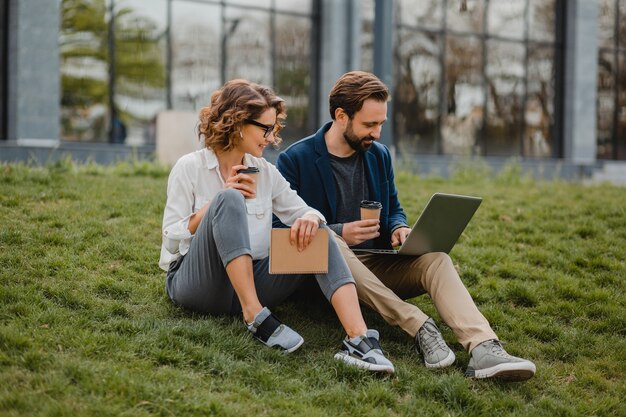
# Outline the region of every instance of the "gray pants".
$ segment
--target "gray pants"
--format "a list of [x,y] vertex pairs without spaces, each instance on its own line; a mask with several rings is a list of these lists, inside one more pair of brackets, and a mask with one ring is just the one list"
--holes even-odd
[[[171,264],[167,276],[166,288],[169,296],[174,303],[193,311],[215,314],[236,314],[243,310],[225,269],[228,263],[239,256],[251,254],[246,207],[242,194],[235,190],[224,190],[215,197],[200,223],[192,240],[188,253]],[[253,261],[254,282],[259,300],[263,306],[272,307],[282,302],[304,282],[314,276],[326,298],[330,300],[335,290],[349,283],[354,283],[351,273],[333,237],[329,234],[329,274],[293,275],[269,275],[269,258]]]

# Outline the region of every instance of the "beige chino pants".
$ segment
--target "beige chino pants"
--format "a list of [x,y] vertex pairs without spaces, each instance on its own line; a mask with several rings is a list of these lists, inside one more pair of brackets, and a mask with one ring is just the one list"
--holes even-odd
[[449,256],[444,253],[431,253],[416,257],[364,253],[357,255],[349,248],[343,239],[337,236],[337,242],[352,274],[356,282],[358,296],[361,301],[378,313],[390,324],[399,326],[413,338],[428,318],[418,307],[404,300],[426,293],[429,294],[440,316],[453,331],[459,342],[468,352],[484,341],[497,338],[485,317],[481,314],[461,280]]

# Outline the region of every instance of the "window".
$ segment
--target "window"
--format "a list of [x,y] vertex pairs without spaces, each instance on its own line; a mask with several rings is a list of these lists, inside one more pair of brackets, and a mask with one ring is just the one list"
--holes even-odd
[[112,142],[139,145],[154,142],[155,115],[168,108],[196,112],[209,102],[211,93],[229,79],[242,78],[271,86],[286,100],[288,109],[287,127],[282,133],[286,142],[309,134],[309,110],[311,33],[313,24],[312,0],[150,0],[61,0],[62,25],[60,37],[62,70],[62,136],[63,140]]
[[[476,0],[395,0],[394,79],[393,116],[395,145],[400,152],[433,154],[547,157],[556,156],[557,138],[554,132],[556,85],[555,63],[562,53],[562,46],[557,40],[557,12],[562,3],[558,0],[520,0],[498,1]],[[363,69],[370,69],[371,42],[363,42]],[[371,22],[369,2],[365,2],[362,11],[365,28]],[[364,36],[371,38],[370,31]]]
[[8,61],[7,57],[8,51],[8,41],[7,37],[8,31],[8,14],[9,0],[0,0],[0,140],[7,139],[7,85],[7,69]]
[[597,91],[597,158],[602,159],[611,159],[626,160],[626,19],[626,0],[600,0],[598,8],[598,43],[599,47],[598,60]]

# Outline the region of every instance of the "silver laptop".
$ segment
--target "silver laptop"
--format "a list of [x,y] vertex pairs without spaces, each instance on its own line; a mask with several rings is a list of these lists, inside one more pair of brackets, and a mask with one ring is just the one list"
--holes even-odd
[[420,215],[404,243],[399,250],[383,249],[353,249],[358,253],[368,252],[373,253],[383,253],[416,256],[431,252],[442,252],[449,253],[483,200],[479,197],[441,193],[435,193],[431,197],[426,206]]

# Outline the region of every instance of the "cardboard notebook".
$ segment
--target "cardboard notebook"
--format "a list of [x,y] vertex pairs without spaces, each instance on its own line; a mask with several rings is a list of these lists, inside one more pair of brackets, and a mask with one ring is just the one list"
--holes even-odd
[[302,252],[298,252],[297,245],[291,245],[289,240],[290,234],[290,228],[275,228],[271,230],[269,262],[269,270],[270,274],[303,274],[324,273],[328,273],[328,229],[319,228],[312,242]]

